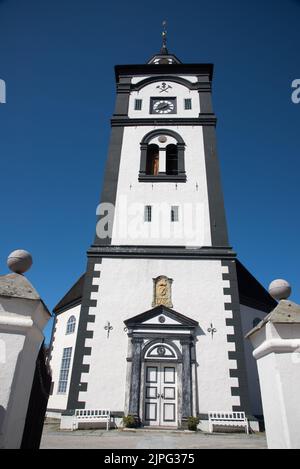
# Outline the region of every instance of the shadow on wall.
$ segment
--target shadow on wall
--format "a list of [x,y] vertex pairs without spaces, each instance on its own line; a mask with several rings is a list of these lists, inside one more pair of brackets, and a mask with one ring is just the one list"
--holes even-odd
[[[2,406],[0,406],[0,435],[2,431],[2,426],[5,418],[6,412],[5,408]],[[0,0],[0,4],[1,2],[1,0]]]

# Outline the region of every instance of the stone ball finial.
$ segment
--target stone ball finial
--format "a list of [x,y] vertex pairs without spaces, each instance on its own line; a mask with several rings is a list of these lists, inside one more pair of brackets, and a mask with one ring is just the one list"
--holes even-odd
[[288,299],[291,293],[291,287],[289,283],[285,280],[281,279],[276,279],[270,283],[268,290],[270,294],[274,299],[279,300]]
[[32,264],[32,257],[30,253],[25,250],[18,249],[20,250],[16,250],[9,254],[7,261],[7,264],[10,270],[16,273],[21,274],[22,274],[29,270]]

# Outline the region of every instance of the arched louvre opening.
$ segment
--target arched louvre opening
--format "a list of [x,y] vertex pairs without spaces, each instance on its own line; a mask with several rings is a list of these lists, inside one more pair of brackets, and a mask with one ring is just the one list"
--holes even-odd
[[177,175],[178,173],[178,152],[177,145],[173,144],[169,144],[166,148],[166,174],[169,175]]
[[153,144],[149,144],[147,150],[146,173],[148,175],[157,175],[159,171],[159,149],[158,145]]

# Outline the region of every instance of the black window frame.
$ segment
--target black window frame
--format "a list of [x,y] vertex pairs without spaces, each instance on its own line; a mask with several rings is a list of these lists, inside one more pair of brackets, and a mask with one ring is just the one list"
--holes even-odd
[[136,98],[135,101],[134,106],[134,110],[137,111],[141,111],[142,109],[143,100],[138,98]]
[[192,110],[192,99],[190,98],[184,98],[184,109],[187,110]]

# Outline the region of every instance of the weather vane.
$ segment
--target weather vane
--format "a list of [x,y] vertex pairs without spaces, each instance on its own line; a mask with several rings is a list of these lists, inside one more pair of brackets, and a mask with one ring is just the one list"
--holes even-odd
[[167,37],[167,28],[166,30],[167,25],[167,21],[165,19],[162,23],[163,28],[162,35],[162,41],[163,41],[162,45],[162,49],[166,49]]

